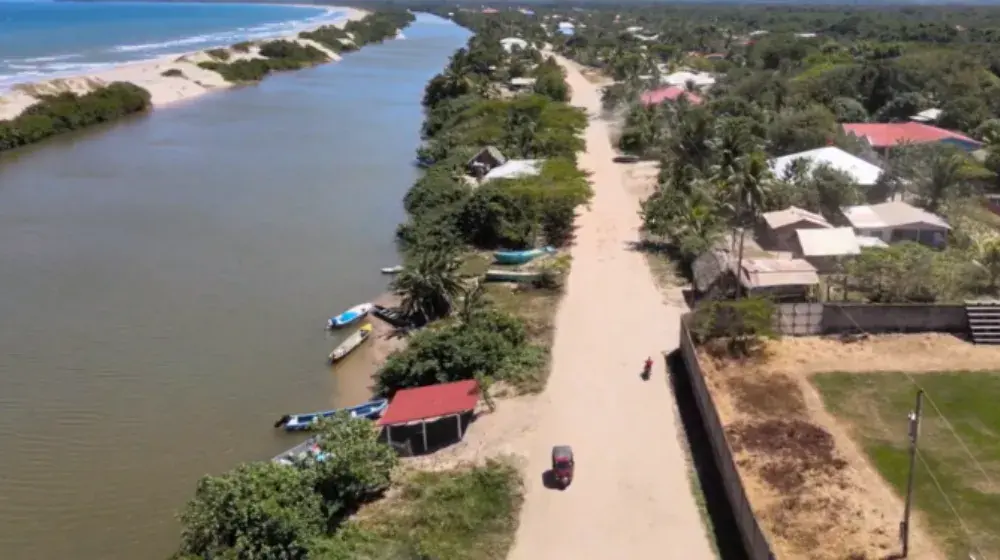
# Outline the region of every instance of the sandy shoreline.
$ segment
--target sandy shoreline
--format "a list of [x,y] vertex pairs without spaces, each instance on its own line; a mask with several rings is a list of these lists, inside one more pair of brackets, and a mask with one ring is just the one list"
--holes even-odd
[[[197,51],[167,55],[148,60],[128,63],[99,71],[72,76],[15,85],[11,90],[0,95],[0,121],[14,118],[39,100],[36,95],[56,94],[65,92],[86,93],[112,82],[129,82],[150,91],[153,108],[160,108],[176,102],[192,99],[213,91],[230,88],[236,84],[228,82],[218,73],[199,67],[198,62],[213,60],[206,49]],[[337,20],[322,22],[306,30],[311,31],[327,25],[342,27],[349,21],[359,20],[368,15],[368,11],[343,7],[300,4],[296,6],[316,8],[334,8],[346,12],[345,16]],[[317,42],[298,38],[298,33],[251,41],[255,45],[268,41],[283,39],[315,47],[327,54],[333,62],[339,60],[340,56]],[[260,58],[254,45],[247,53],[235,51],[231,48],[226,49],[230,54],[229,62],[242,59]],[[180,76],[163,76],[167,70],[180,71]]]

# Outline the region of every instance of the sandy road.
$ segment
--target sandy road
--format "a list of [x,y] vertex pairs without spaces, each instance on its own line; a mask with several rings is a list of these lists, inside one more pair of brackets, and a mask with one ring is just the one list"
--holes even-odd
[[[638,239],[638,199],[624,188],[621,166],[614,164],[606,123],[592,119],[586,132],[586,153],[581,155],[581,168],[591,172],[595,193],[591,208],[579,217],[572,269],[557,317],[551,375],[546,392],[539,398],[538,425],[529,453],[526,498],[511,560],[680,558],[694,560],[715,558],[691,490],[672,394],[665,380],[662,352],[677,348],[680,308],[666,305],[642,255],[629,249],[629,242]],[[565,491],[545,489],[541,474],[549,468],[551,445],[568,444],[574,447],[577,464],[575,482]],[[599,112],[599,93],[569,61],[560,60],[569,73],[574,105],[585,107],[592,116]],[[638,377],[646,356],[656,359],[655,378],[645,383]]]

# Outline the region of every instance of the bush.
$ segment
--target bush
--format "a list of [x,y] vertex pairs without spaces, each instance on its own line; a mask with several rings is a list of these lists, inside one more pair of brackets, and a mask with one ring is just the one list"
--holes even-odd
[[253,44],[252,42],[248,41],[237,43],[232,46],[232,50],[242,53],[248,53]]
[[35,143],[50,137],[148,110],[151,106],[149,91],[130,83],[115,82],[86,94],[80,95],[69,92],[51,96],[45,96],[14,119],[0,122],[0,152]]
[[494,310],[489,310],[475,315],[469,323],[454,323],[433,329],[422,331],[413,336],[405,349],[391,355],[376,377],[375,390],[379,395],[390,396],[400,389],[431,385],[475,378],[479,375],[495,378],[503,378],[506,374],[515,372],[522,365],[528,343],[526,327],[522,320],[514,316]]
[[175,68],[171,68],[162,72],[161,75],[165,77],[184,77],[183,72],[179,69]]
[[206,54],[216,59],[223,61],[229,60],[231,56],[229,51],[224,48],[215,48],[215,49],[206,50]]
[[776,332],[774,327],[775,307],[771,301],[757,297],[750,297],[733,301],[708,301],[697,306],[693,313],[692,332],[695,342],[706,343],[717,340],[723,342],[728,353],[733,356],[744,357],[756,355],[762,350],[764,341],[776,337]]
[[328,60],[327,55],[318,49],[310,45],[302,45],[291,41],[283,40],[275,40],[262,44],[259,51],[260,55],[272,59],[281,59],[293,61],[300,63],[304,66],[306,64],[323,62]]

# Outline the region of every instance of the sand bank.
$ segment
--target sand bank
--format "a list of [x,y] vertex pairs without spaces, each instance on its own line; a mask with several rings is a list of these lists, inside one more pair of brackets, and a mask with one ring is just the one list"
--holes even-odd
[[[127,63],[108,69],[77,76],[58,78],[34,83],[16,84],[10,91],[0,95],[0,120],[13,119],[39,100],[38,96],[70,92],[81,94],[86,93],[113,82],[130,82],[149,91],[154,108],[159,108],[176,102],[194,98],[213,91],[234,86],[216,72],[199,67],[198,63],[208,61],[219,61],[208,53],[217,49],[208,49],[194,52],[174,54],[143,61]],[[229,48],[223,49],[229,53],[228,62],[244,59],[260,58],[258,45],[271,40],[283,39],[314,47],[324,52],[334,61],[339,60],[340,56],[315,41],[302,39],[295,34],[254,41],[246,53]],[[370,12],[352,8],[341,8],[347,13],[344,17],[332,23],[328,21],[309,29],[309,31],[328,25],[344,26],[347,22],[364,18]],[[167,71],[174,75],[164,76]]]

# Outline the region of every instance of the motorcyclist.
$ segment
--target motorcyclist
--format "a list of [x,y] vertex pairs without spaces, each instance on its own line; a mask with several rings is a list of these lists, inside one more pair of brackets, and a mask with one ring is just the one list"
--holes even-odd
[[650,372],[653,365],[653,359],[650,357],[648,357],[644,364],[644,371],[648,373]]

